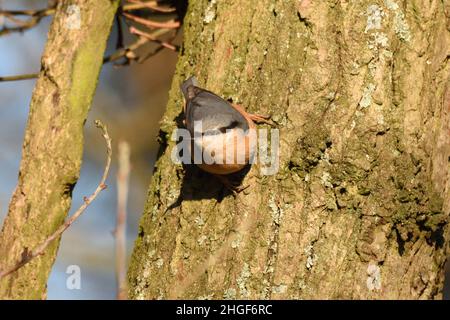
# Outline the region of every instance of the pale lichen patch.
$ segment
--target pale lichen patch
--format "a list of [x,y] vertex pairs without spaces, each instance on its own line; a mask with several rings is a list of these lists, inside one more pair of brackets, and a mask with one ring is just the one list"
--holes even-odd
[[230,288],[226,290],[225,291],[223,295],[224,300],[232,300],[236,299],[236,295],[237,293],[236,289],[232,288]]
[[399,9],[398,5],[395,1],[391,0],[385,0],[384,2],[386,6],[389,10],[397,10]]
[[321,183],[325,186],[331,188],[333,187],[331,181],[331,177],[330,173],[329,173],[325,171],[324,171],[321,178]]
[[205,222],[201,216],[199,216],[194,219],[194,223],[199,227],[202,227],[205,223]]
[[211,0],[211,1],[205,11],[204,16],[204,20],[203,18],[204,23],[208,24],[212,22],[216,16],[216,12],[215,5],[217,1],[218,0]]
[[379,48],[386,48],[390,45],[389,44],[388,38],[385,33],[379,32],[375,32],[373,35],[373,39],[369,41],[369,46],[368,44],[369,49],[374,50],[378,49]]
[[164,264],[164,260],[161,258],[159,258],[155,263],[155,264],[158,269],[162,268],[162,267]]
[[288,286],[284,284],[281,284],[277,286],[272,286],[272,293],[278,294],[282,294],[286,292],[288,287]]
[[241,237],[239,237],[235,239],[231,242],[231,247],[234,249],[236,249],[240,247],[241,243]]
[[146,299],[145,294],[145,289],[147,281],[149,278],[151,274],[152,265],[152,259],[155,254],[156,254],[156,250],[152,249],[147,254],[145,258],[145,263],[143,267],[143,271],[138,275],[137,280],[137,284],[134,291],[134,294],[137,300],[144,300]]
[[214,298],[214,294],[212,293],[210,294],[197,297],[197,300],[212,300]]
[[317,259],[317,255],[314,252],[313,245],[311,244],[307,246],[304,251],[307,256],[306,264],[306,268],[309,270],[311,270],[315,263]]
[[381,288],[381,271],[378,265],[371,263],[370,262],[367,268],[367,272],[368,276],[366,280],[366,285],[369,291],[380,290]]
[[273,222],[277,225],[280,225],[280,223],[284,214],[284,210],[278,206],[275,202],[275,197],[273,193],[269,199],[269,204],[268,202],[269,207],[271,210],[271,214]]
[[383,9],[379,6],[375,4],[371,5],[367,8],[366,16],[367,14],[367,22],[365,30],[365,34],[366,33],[371,30],[375,30],[383,28],[382,27],[382,20],[385,15]]
[[247,282],[251,275],[251,272],[248,264],[244,262],[244,265],[240,275],[238,279],[237,278],[237,283],[239,290],[239,292],[242,298],[247,298],[251,295],[247,287]]
[[408,42],[410,41],[411,37],[409,26],[406,21],[405,18],[404,13],[400,11],[397,11],[394,20],[394,28],[396,33],[400,40],[402,40]]
[[207,239],[208,238],[204,235],[202,235],[197,239],[197,243],[201,246],[204,244]]
[[385,0],[384,2],[386,7],[390,10],[394,12],[394,28],[395,32],[399,39],[406,42],[410,41],[411,37],[410,30],[409,26],[405,19],[405,15],[404,14],[396,2],[392,0]]
[[70,30],[77,30],[81,29],[81,20],[82,22],[81,15],[81,11],[79,6],[77,5],[69,5],[67,8],[66,13],[67,17],[65,23],[65,27]]
[[171,204],[177,200],[180,194],[180,188],[176,186],[172,186],[174,187],[170,188],[167,197],[167,202]]
[[374,84],[370,83],[364,90],[363,95],[359,104],[362,109],[369,107],[372,103],[372,95],[374,92],[376,88],[376,87]]
[[156,204],[152,207],[151,212],[151,218],[153,222],[156,221],[157,216],[159,211],[158,212],[159,207],[158,204]]

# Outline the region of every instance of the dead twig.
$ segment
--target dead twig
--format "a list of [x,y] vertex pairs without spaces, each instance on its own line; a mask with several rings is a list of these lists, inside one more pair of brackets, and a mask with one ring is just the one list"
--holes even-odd
[[13,81],[25,80],[29,79],[33,79],[38,77],[38,74],[34,73],[30,74],[27,74],[11,76],[5,76],[1,77],[0,75],[0,82]]
[[123,6],[122,10],[125,11],[129,11],[143,9],[148,8],[154,11],[164,13],[168,13],[175,12],[177,8],[167,7],[159,7],[156,1],[152,1],[146,2],[135,0],[129,0],[127,1],[134,4],[127,4]]
[[[133,59],[139,63],[143,62],[165,48],[178,52],[179,48],[169,42],[157,38],[171,31],[180,27],[180,22],[173,20],[165,22],[158,22],[149,20],[122,12],[131,8],[126,5],[121,8],[121,13],[116,16],[118,27],[117,51],[110,55],[103,58],[103,63],[115,62],[125,57],[124,62],[113,64],[116,66],[128,65]],[[27,28],[31,27],[30,22],[36,25],[43,16],[54,14],[55,8],[40,10],[20,10],[0,11],[0,15],[9,16],[13,16],[24,15],[34,17],[28,22],[24,22],[23,25],[15,27],[18,32],[20,28]],[[128,28],[130,32],[139,36],[139,39],[130,45],[124,47],[123,40],[123,31],[120,19],[121,15],[131,20],[156,30],[150,33],[142,31],[132,26]],[[136,6],[144,8],[149,8],[161,12],[174,12],[174,8],[159,7],[156,1],[143,2],[136,0],[129,0]],[[17,75],[0,77],[0,82],[15,81],[38,78],[39,73],[30,73],[32,74]],[[135,51],[150,41],[161,45],[143,57],[138,56]],[[3,28],[0,32],[0,36],[2,31],[7,32]],[[9,28],[10,33],[13,29]],[[37,21],[32,20],[37,18]],[[136,7],[133,9],[139,9]]]
[[178,47],[169,43],[156,38],[156,37],[152,36],[154,35],[140,30],[132,26],[132,27],[129,28],[130,33],[138,35],[147,39],[154,42],[158,43],[162,46],[169,49],[174,51],[178,51]]
[[117,212],[116,229],[114,233],[116,246],[116,270],[117,292],[117,300],[125,300],[127,296],[126,269],[126,229],[127,207],[129,185],[130,165],[130,149],[129,144],[125,141],[120,141],[118,145],[118,162],[117,185]]
[[[37,25],[44,17],[54,14],[56,9],[53,6],[52,8],[48,8],[40,10],[0,10],[0,16],[3,16],[11,21],[17,25],[13,27],[8,27],[4,26],[0,31],[0,37],[14,32],[22,32],[26,30],[30,29]],[[16,16],[27,16],[32,17],[25,21],[16,18]]]
[[171,20],[163,22],[159,22],[142,18],[139,17],[125,12],[124,11],[123,16],[130,20],[150,28],[157,28],[172,29],[176,29],[180,27],[180,23],[179,21]]
[[51,235],[41,244],[33,250],[30,251],[28,248],[24,248],[21,260],[17,262],[14,266],[4,268],[0,272],[0,279],[16,271],[38,256],[43,255],[48,246],[55,240],[59,238],[67,228],[68,228],[77,220],[90,204],[91,202],[95,200],[99,193],[107,187],[105,183],[109,173],[112,154],[111,139],[109,136],[106,126],[97,119],[95,123],[97,127],[101,129],[104,138],[106,142],[107,150],[107,158],[104,172],[99,184],[94,192],[88,197],[84,197],[84,202],[73,215],[69,218]]
[[[158,37],[168,33],[173,30],[169,29],[157,29],[146,37],[142,36],[136,41],[130,45],[124,48],[120,48],[110,55],[104,58],[103,63],[115,62],[123,58],[127,59],[127,63],[128,61],[135,60],[139,63],[141,63],[150,57],[157,53],[163,48],[168,46],[160,43],[161,46],[157,48],[141,59],[138,55],[134,52],[150,41],[159,42],[163,42],[159,40],[152,40],[148,38],[156,39]],[[36,79],[39,75],[38,73],[31,73],[33,74],[28,74],[9,76],[0,76],[0,82],[15,81],[31,79]],[[168,44],[171,50],[178,50],[178,48],[172,45]]]
[[[128,61],[133,60],[137,60],[139,64],[141,61],[140,57],[134,52],[151,40],[147,38],[141,37],[137,41],[126,47],[118,50],[112,54],[104,58],[103,62],[106,63],[110,62],[114,62],[122,58],[126,58]],[[171,31],[171,29],[158,29],[151,33],[152,37],[155,38],[163,35]]]

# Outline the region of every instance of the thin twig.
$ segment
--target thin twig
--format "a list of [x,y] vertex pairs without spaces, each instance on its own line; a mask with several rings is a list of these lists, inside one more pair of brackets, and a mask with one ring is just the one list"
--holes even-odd
[[129,30],[131,32],[129,33],[135,34],[148,39],[151,41],[156,42],[163,46],[164,47],[174,51],[178,51],[178,47],[169,43],[158,39],[151,34],[147,33],[136,28],[132,26]]
[[[52,7],[53,8],[48,8],[40,10],[0,10],[0,16],[4,16],[9,19],[14,21],[19,26],[11,27],[3,27],[0,31],[0,36],[1,36],[15,32],[22,32],[31,28],[35,26],[45,17],[51,15],[55,13],[56,9]],[[20,21],[14,17],[19,15],[28,16],[32,17],[26,21]]]
[[122,10],[125,11],[129,11],[141,9],[148,8],[154,11],[164,13],[168,13],[175,12],[177,8],[167,7],[160,7],[158,6],[156,1],[152,1],[146,2],[135,0],[129,0],[127,1],[134,4],[127,4],[123,6]]
[[146,19],[127,13],[124,12],[123,15],[124,16],[130,20],[151,28],[160,28],[171,29],[175,29],[180,27],[180,22],[178,21],[172,20],[163,22],[159,22]]
[[[124,16],[128,16],[131,20],[135,19],[142,20],[157,28],[154,32],[149,33],[139,30],[134,27],[130,27],[130,32],[140,36],[138,40],[128,46],[119,48],[114,53],[103,58],[103,63],[114,62],[123,58],[127,60],[122,64],[126,65],[130,63],[130,61],[135,60],[139,63],[141,63],[160,51],[163,48],[167,48],[174,51],[179,51],[178,47],[167,42],[157,39],[159,37],[169,32],[175,28],[179,27],[180,23],[177,21],[161,22],[163,23],[154,22],[123,13]],[[49,15],[54,12],[54,8],[39,10],[22,10],[0,11],[0,15],[26,15],[34,17],[40,17],[44,15]],[[142,58],[137,56],[135,52],[138,49],[149,41],[158,43],[161,47],[159,47]],[[37,78],[40,75],[37,73],[33,73],[29,74],[8,76],[0,76],[0,82],[15,81],[31,79]],[[119,47],[123,44],[123,39],[121,28],[120,20],[118,17],[119,35],[117,45]],[[146,6],[156,6],[156,1],[142,3]],[[139,1],[132,0],[131,2],[139,3]],[[23,27],[15,27],[17,28],[24,28]],[[0,35],[3,30],[0,30]]]
[[44,15],[42,14],[50,15],[54,13],[56,8],[52,7],[48,8],[36,10],[0,10],[0,16],[3,15],[10,15],[35,16]]
[[25,80],[37,78],[39,74],[35,73],[31,73],[33,74],[27,74],[11,76],[0,76],[0,82],[13,81]]
[[[122,58],[125,58],[129,60],[138,60],[139,57],[133,52],[138,49],[144,45],[151,40],[143,37],[140,37],[137,41],[126,47],[118,50],[112,54],[104,58],[103,62],[106,63],[110,62],[114,62]],[[158,29],[151,33],[152,37],[158,37],[163,35],[171,31],[171,29]]]
[[[149,39],[145,37],[140,37],[139,39],[130,45],[124,48],[119,49],[110,55],[104,58],[103,63],[114,62],[122,58],[126,58],[128,60],[137,60],[138,63],[141,63],[147,59],[148,57],[153,55],[160,51],[160,49],[165,46],[161,43],[161,47],[157,48],[156,50],[147,55],[142,59],[133,52],[138,49],[150,41],[155,41]],[[33,74],[28,74],[9,76],[0,76],[0,82],[15,81],[31,79],[36,79],[39,75],[38,73],[31,73]],[[150,34],[152,38],[155,38],[161,36],[173,30],[170,29],[158,29]]]
[[116,246],[116,270],[117,292],[117,300],[125,300],[127,296],[126,269],[126,230],[127,208],[128,193],[129,187],[130,163],[130,149],[129,144],[125,141],[120,141],[118,145],[118,162],[117,185],[117,212],[116,229],[114,233]]
[[72,216],[66,220],[64,224],[62,225],[40,245],[31,251],[25,248],[22,254],[21,260],[17,262],[14,266],[5,268],[0,271],[0,279],[16,271],[36,257],[44,254],[47,248],[54,240],[59,238],[67,228],[68,228],[77,220],[90,204],[97,197],[100,192],[106,188],[106,184],[105,183],[108,176],[110,167],[112,154],[111,139],[108,134],[106,126],[98,120],[95,121],[96,126],[102,130],[102,134],[106,142],[107,150],[107,158],[104,172],[99,184],[94,192],[88,197],[84,197],[84,202]]

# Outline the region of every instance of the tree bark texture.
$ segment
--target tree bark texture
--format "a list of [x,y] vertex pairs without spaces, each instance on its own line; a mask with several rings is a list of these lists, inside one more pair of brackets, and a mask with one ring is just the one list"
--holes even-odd
[[[33,93],[23,146],[18,185],[12,197],[0,237],[0,268],[12,267],[24,255],[41,243],[62,224],[70,209],[72,192],[79,175],[83,150],[83,127],[95,90],[102,63],[107,40],[119,1],[101,0],[78,0],[74,1],[59,1],[48,35],[48,40],[41,61],[41,70]],[[14,273],[0,280],[0,299],[37,299],[46,297],[46,283],[57,252],[59,240],[51,244],[43,256],[37,258]]]
[[[324,1],[306,0],[217,1],[191,0],[184,22],[185,38],[165,115],[161,123],[161,155],[157,162],[129,271],[130,299],[174,298],[213,299],[314,299],[318,298],[353,299],[425,299],[440,298],[443,284],[443,270],[448,242],[449,190],[449,107],[450,5],[440,0],[381,0],[361,1],[331,0]],[[280,171],[274,176],[262,176],[255,164],[242,182],[250,186],[245,193],[221,198],[222,187],[209,175],[173,164],[169,156],[175,144],[170,138],[180,119],[183,103],[179,87],[180,81],[193,74],[198,77],[202,86],[246,107],[251,112],[271,114],[280,131]]]

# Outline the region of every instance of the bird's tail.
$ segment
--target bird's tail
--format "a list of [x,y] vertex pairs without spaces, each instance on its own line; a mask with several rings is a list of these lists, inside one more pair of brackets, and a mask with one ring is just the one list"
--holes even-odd
[[188,100],[189,99],[188,88],[192,86],[198,86],[198,82],[195,76],[191,76],[191,77],[184,81],[180,86],[182,92],[186,100]]

